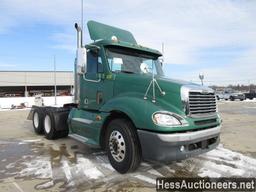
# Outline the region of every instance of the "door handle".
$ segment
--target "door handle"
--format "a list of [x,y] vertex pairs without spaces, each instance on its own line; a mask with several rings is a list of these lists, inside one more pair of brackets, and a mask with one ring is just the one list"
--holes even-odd
[[96,101],[98,105],[99,104],[103,102],[103,95],[101,91],[97,91],[96,97]]

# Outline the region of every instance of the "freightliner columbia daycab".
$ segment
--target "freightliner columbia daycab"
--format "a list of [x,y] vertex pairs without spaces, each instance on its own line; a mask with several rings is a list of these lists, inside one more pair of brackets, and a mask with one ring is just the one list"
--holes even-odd
[[[78,38],[78,49],[75,67],[75,99],[78,107],[73,107],[69,113],[68,118],[69,135],[87,144],[105,149],[111,164],[118,172],[123,173],[135,170],[139,165],[142,159],[146,160],[166,163],[177,160],[181,160],[189,157],[204,153],[215,148],[219,142],[221,121],[217,111],[215,95],[213,89],[188,82],[175,80],[165,77],[160,60],[162,55],[159,51],[138,45],[134,37],[130,32],[89,20],[88,25],[90,36],[93,42],[87,45],[83,46]],[[77,25],[78,34],[80,38],[80,29]]]

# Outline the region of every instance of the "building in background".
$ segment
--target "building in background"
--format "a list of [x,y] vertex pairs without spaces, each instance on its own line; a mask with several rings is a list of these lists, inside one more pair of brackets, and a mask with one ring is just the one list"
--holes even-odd
[[[0,71],[0,97],[30,97],[35,95],[42,94],[42,96],[54,96],[54,88],[55,84],[54,71]],[[73,75],[73,71],[56,71],[56,75],[57,95],[60,96],[65,96],[72,95],[74,82]]]

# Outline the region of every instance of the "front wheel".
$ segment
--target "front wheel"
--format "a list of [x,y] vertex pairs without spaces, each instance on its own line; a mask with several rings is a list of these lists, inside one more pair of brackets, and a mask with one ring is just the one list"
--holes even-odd
[[108,125],[106,137],[106,147],[109,160],[114,169],[115,169],[120,173],[132,172],[133,171],[138,167],[141,161],[141,152],[139,140],[133,125],[131,122],[125,119],[116,119],[112,121],[111,121],[109,125]]

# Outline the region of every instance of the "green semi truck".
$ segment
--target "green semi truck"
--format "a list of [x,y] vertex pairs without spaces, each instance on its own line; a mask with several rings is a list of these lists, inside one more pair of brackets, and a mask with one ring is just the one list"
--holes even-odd
[[75,88],[74,103],[66,104],[62,107],[33,107],[30,114],[36,134],[44,134],[47,139],[56,139],[67,135],[93,147],[99,147],[106,151],[111,164],[118,172],[123,173],[134,171],[143,160],[167,163],[173,161],[185,159],[189,157],[201,154],[213,149],[218,145],[220,138],[220,130],[221,120],[217,112],[216,99],[213,89],[188,82],[165,78],[161,61],[162,55],[159,51],[139,45],[132,34],[128,31],[89,20],[87,24],[90,36],[93,42],[83,46],[82,29],[76,23],[77,37],[77,53],[74,72]]

